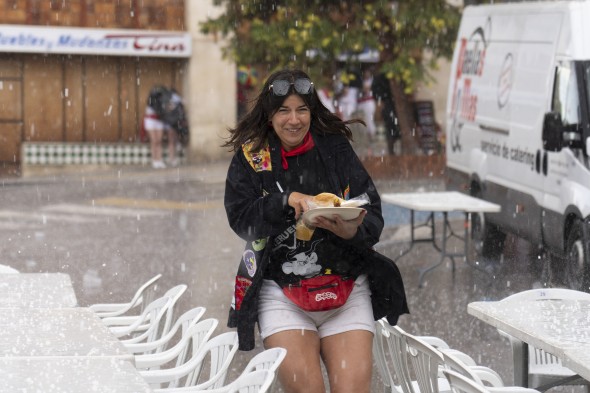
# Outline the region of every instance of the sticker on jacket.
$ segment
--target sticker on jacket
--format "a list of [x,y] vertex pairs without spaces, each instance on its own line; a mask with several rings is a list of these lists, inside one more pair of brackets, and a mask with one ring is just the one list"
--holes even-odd
[[270,150],[268,145],[261,150],[257,151],[251,151],[254,144],[253,142],[246,142],[242,147],[243,152],[247,160],[252,167],[256,172],[267,171],[272,171]]

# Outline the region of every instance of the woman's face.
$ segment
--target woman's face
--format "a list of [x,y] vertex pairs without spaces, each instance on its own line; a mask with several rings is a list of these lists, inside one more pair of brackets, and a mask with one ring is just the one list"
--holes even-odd
[[300,96],[294,94],[287,97],[283,103],[271,118],[273,128],[280,140],[285,151],[289,151],[299,146],[310,129],[311,117],[310,109],[305,103]]

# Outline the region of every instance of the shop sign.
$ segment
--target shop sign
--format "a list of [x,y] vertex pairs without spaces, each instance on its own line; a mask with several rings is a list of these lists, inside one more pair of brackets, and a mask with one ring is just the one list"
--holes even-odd
[[176,58],[191,57],[191,38],[188,33],[180,31],[129,30],[45,27],[11,25],[0,25],[0,52],[22,53],[66,54],[153,57],[171,57]]

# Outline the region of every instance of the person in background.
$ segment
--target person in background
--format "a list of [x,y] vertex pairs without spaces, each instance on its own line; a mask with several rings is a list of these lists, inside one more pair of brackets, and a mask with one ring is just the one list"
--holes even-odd
[[337,113],[337,110],[334,104],[334,95],[331,89],[331,83],[326,83],[317,89],[317,93],[320,100],[323,105],[332,113]]
[[390,81],[384,73],[380,73],[374,76],[372,86],[372,92],[377,104],[381,109],[381,114],[384,125],[385,132],[388,148],[388,152],[391,156],[395,154],[394,147],[396,142],[400,139],[401,135],[394,101],[390,86]]
[[366,130],[370,141],[374,140],[376,133],[375,115],[376,107],[376,103],[373,94],[372,89],[373,77],[372,72],[369,68],[363,71],[362,88],[358,102],[358,108],[362,113],[363,119],[366,124]]
[[162,140],[166,125],[162,120],[161,117],[164,111],[164,102],[167,89],[162,86],[155,86],[150,91],[148,97],[143,120],[143,126],[149,137],[152,163],[152,168],[157,169],[167,168],[162,157]]
[[183,100],[179,93],[172,87],[166,97],[165,112],[163,116],[163,119],[165,123],[165,129],[168,149],[167,164],[172,167],[177,167],[180,163],[177,156],[179,133],[188,133],[188,126],[186,121]]
[[351,119],[353,114],[358,108],[358,102],[359,90],[355,85],[348,83],[350,84],[344,84],[342,91],[338,98],[338,108],[341,115],[342,119],[346,121]]
[[[383,226],[380,197],[372,180],[352,148],[350,124],[363,122],[357,119],[343,121],[322,104],[311,80],[303,71],[285,69],[270,75],[250,110],[231,131],[224,146],[235,152],[227,173],[224,202],[229,224],[236,234],[246,241],[246,248],[240,260],[228,325],[237,328],[241,350],[251,350],[255,347],[254,329],[257,322],[265,348],[282,347],[287,349],[287,355],[279,369],[278,375],[285,392],[325,393],[325,389],[321,361],[326,366],[331,393],[366,393],[370,391],[372,367],[372,344],[375,319],[387,315],[391,323],[396,323],[398,315],[408,312],[400,274],[392,260],[382,265],[372,248],[378,242]],[[330,192],[344,201],[365,194],[369,202],[355,219],[346,220],[334,215],[319,216],[310,223],[314,228],[309,238],[300,237],[296,228],[303,214],[311,208],[315,195]],[[325,309],[317,305],[327,298],[335,302]],[[312,285],[320,281],[336,283],[327,287]],[[378,266],[386,266],[388,272],[376,271]],[[311,285],[313,290],[295,290]],[[378,292],[388,287],[387,295]]]

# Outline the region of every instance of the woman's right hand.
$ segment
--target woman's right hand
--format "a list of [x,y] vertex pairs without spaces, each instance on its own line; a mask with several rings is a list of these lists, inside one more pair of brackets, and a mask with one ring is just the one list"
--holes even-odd
[[310,209],[308,202],[314,197],[309,195],[296,192],[291,192],[289,196],[288,201],[289,206],[293,207],[295,211],[295,219],[299,218],[301,214]]

